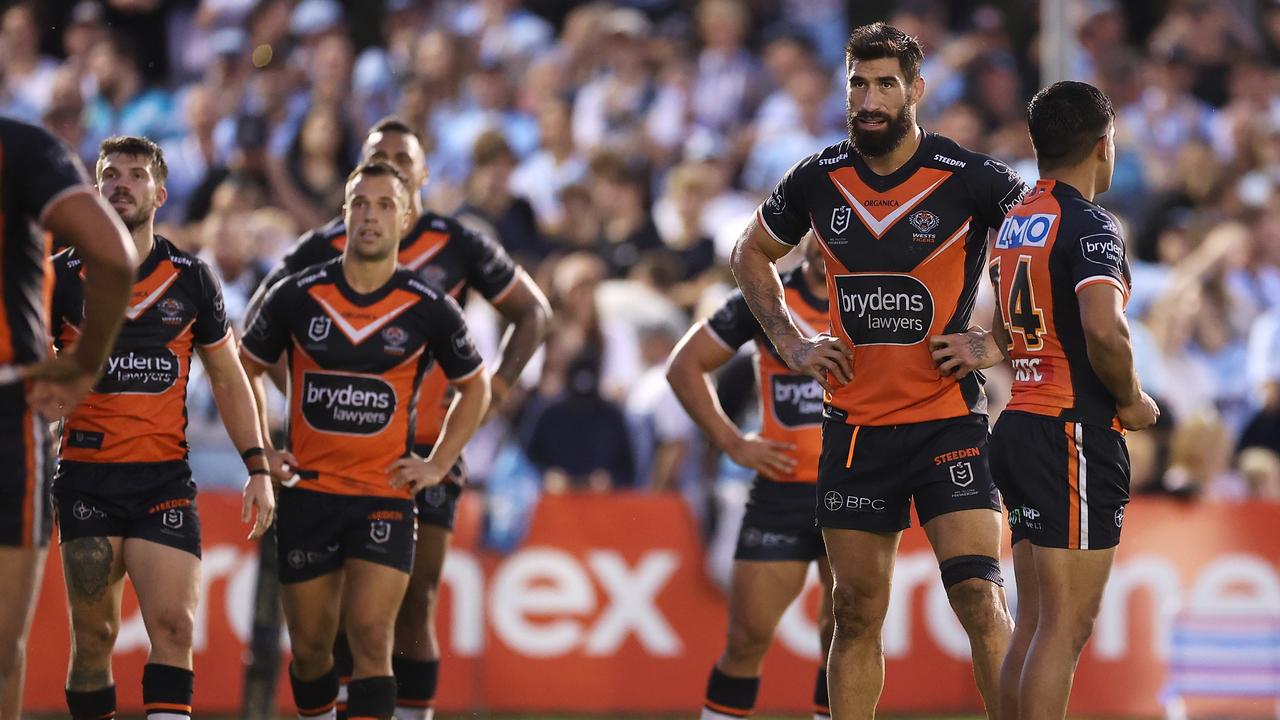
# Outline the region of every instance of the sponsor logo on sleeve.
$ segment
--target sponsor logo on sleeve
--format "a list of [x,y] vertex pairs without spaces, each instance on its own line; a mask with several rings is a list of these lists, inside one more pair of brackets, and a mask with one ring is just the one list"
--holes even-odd
[[822,421],[824,392],[816,380],[807,376],[787,375],[780,374],[770,377],[772,407],[775,418],[784,428],[798,428],[819,425]]
[[103,376],[96,385],[95,391],[100,393],[129,394],[160,394],[166,392],[178,381],[181,371],[181,361],[169,348],[131,350],[114,354],[108,358]]
[[353,435],[374,435],[384,430],[391,422],[396,409],[397,400],[394,388],[383,380],[374,377],[315,372],[306,372],[303,377],[301,406],[305,420],[314,429],[326,432]]
[[464,327],[455,332],[452,337],[452,343],[453,349],[457,356],[463,359],[471,359],[477,356],[477,351],[466,328]]
[[932,324],[934,310],[933,299],[927,287],[915,277],[902,274],[861,274],[835,276],[840,319],[848,336],[855,345],[913,345],[924,341]]
[[1005,219],[999,230],[995,246],[998,249],[1031,248],[1041,248],[1045,247],[1058,216],[1054,214],[1042,213],[1038,213],[1028,216],[1010,216]]
[[779,185],[770,196],[766,202],[765,206],[771,214],[780,215],[786,210],[786,199],[782,187]]
[[1110,268],[1120,268],[1124,254],[1124,247],[1118,237],[1108,234],[1097,234],[1083,237],[1080,240],[1083,257],[1093,263]]

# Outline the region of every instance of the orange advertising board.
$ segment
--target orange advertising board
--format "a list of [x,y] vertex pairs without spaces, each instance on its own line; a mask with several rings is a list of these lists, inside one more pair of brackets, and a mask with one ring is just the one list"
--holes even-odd
[[[726,624],[724,597],[704,571],[704,551],[686,507],[678,497],[621,494],[552,497],[539,502],[526,542],[514,553],[500,556],[479,547],[480,503],[468,495],[461,509],[456,540],[446,565],[439,628],[444,659],[437,707],[442,711],[564,710],[585,713],[695,711],[700,704],[708,670],[721,650]],[[1073,697],[1072,715],[1156,715],[1167,672],[1171,628],[1179,611],[1280,613],[1280,534],[1276,506],[1259,504],[1188,504],[1143,498],[1130,506],[1115,570],[1093,638],[1082,658]],[[881,711],[923,713],[974,712],[980,707],[971,674],[966,637],[951,612],[923,533],[913,528],[903,539],[884,636],[887,676]],[[196,712],[233,712],[239,708],[256,570],[257,548],[244,539],[237,496],[207,493],[199,499],[204,531],[204,599],[196,617]],[[815,621],[817,589],[813,582],[784,618],[766,662],[759,709],[807,713],[819,660]],[[63,583],[53,551],[30,642],[26,706],[32,711],[61,711],[68,642]],[[136,604],[129,597],[114,661],[121,710],[141,709],[139,683],[148,645]],[[282,669],[279,698],[282,713],[292,708]],[[1271,701],[1254,700],[1258,708],[1273,708]]]

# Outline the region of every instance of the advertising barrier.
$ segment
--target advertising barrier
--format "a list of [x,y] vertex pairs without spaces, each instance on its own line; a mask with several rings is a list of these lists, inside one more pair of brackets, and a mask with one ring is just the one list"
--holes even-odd
[[[545,497],[535,510],[527,539],[516,552],[501,556],[480,548],[481,505],[476,496],[464,495],[455,542],[446,565],[439,628],[444,659],[437,708],[443,711],[687,712],[691,717],[700,705],[708,671],[721,650],[726,624],[725,600],[704,569],[704,549],[686,505],[676,496],[619,494]],[[1177,624],[1188,614],[1255,618],[1280,616],[1280,508],[1274,505],[1185,503],[1141,498],[1129,507],[1121,548],[1092,641],[1084,650],[1073,695],[1072,715],[1158,716]],[[895,571],[892,606],[884,630],[887,678],[881,712],[940,713],[976,711],[980,706],[971,675],[967,640],[951,611],[924,534],[915,527],[905,533]],[[237,712],[241,694],[245,646],[250,630],[257,552],[239,518],[239,496],[206,492],[198,499],[204,530],[203,598],[195,620],[196,712]],[[759,707],[761,711],[808,713],[819,653],[816,632],[817,585],[813,577],[803,596],[785,615],[765,665]],[[64,590],[57,552],[52,550],[30,642],[26,706],[31,711],[61,712],[69,643]],[[121,712],[141,711],[140,678],[149,644],[130,589],[113,664]],[[278,689],[282,714],[293,711],[283,668]],[[1255,698],[1235,706],[1274,712],[1275,699]],[[1005,557],[1005,578],[1013,596],[1012,566]]]

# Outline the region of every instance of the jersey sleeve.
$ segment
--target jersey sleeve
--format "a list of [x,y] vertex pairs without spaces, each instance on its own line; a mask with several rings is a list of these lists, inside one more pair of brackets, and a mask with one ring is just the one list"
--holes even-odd
[[465,228],[460,228],[458,239],[462,244],[467,261],[467,276],[468,284],[475,288],[488,300],[492,301],[503,296],[505,292],[511,288],[516,278],[517,265],[504,248],[488,235]]
[[196,266],[199,282],[199,304],[192,330],[195,342],[202,346],[211,346],[219,344],[230,336],[231,327],[226,312],[221,286],[207,264],[197,261]]
[[289,331],[285,314],[290,306],[292,293],[290,283],[284,282],[278,284],[271,289],[258,309],[247,321],[247,330],[242,341],[242,347],[252,356],[265,365],[272,365],[278,360],[289,342]]
[[52,260],[54,275],[54,280],[49,309],[50,326],[49,331],[55,347],[60,351],[64,350],[62,339],[63,326],[68,313],[70,302],[69,298],[71,277],[66,266],[66,259],[62,253],[54,256]]
[[1002,162],[988,157],[978,156],[980,163],[975,160],[973,174],[975,186],[976,216],[985,225],[990,228],[999,228],[1010,209],[1019,201],[1029,188],[1016,171]]
[[805,168],[815,155],[811,156],[793,166],[777,184],[768,199],[757,208],[756,219],[769,235],[779,242],[791,246],[798,245],[810,228],[802,182]]
[[1084,211],[1086,221],[1074,242],[1068,244],[1066,257],[1070,280],[1076,292],[1090,285],[1102,282],[1114,285],[1126,298],[1129,294],[1130,280],[1125,247],[1118,224],[1104,211],[1090,208]]
[[428,343],[428,350],[450,380],[457,380],[470,375],[482,367],[482,361],[467,327],[461,308],[452,297],[441,295],[438,300],[434,300],[427,333]]
[[11,131],[4,148],[4,159],[10,187],[14,188],[31,220],[40,221],[53,202],[69,191],[78,189],[91,190],[89,178],[78,158],[60,141],[44,129],[21,123],[11,123],[9,127]]
[[731,350],[735,351],[744,344],[763,332],[740,291],[735,291],[726,300],[706,321],[706,326],[713,336]]

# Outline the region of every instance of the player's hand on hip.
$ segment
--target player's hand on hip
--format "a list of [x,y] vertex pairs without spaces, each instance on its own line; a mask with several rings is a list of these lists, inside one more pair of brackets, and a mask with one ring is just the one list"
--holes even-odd
[[399,459],[386,469],[391,475],[390,485],[395,488],[407,488],[415,495],[424,488],[439,484],[448,475],[451,465],[446,465],[436,460],[425,460],[413,454]]
[[989,368],[999,363],[1004,358],[993,334],[979,328],[971,328],[965,332],[931,337],[929,342],[932,357],[941,375],[962,378],[974,371]]
[[[249,476],[244,488],[242,506],[242,522],[249,523],[253,519],[253,527],[248,537],[252,540],[262,537],[270,526],[274,519],[276,505],[273,486],[269,477],[260,473]],[[256,508],[256,518],[253,516]]]
[[834,393],[833,387],[843,386],[852,380],[853,351],[845,340],[826,333],[821,333],[810,338],[797,338],[779,351],[788,367],[794,371],[815,378],[828,393]]
[[1138,401],[1128,405],[1117,407],[1117,414],[1122,426],[1128,430],[1142,430],[1154,425],[1160,415],[1160,410],[1155,401],[1145,392],[1141,392]]
[[750,469],[771,480],[780,480],[793,475],[796,465],[796,460],[790,453],[794,452],[796,445],[762,438],[754,432],[742,437],[726,450],[731,459],[740,466]]
[[21,372],[22,377],[30,381],[28,388],[27,399],[32,408],[51,421],[72,412],[92,389],[97,379],[97,372],[87,372],[71,355],[64,355],[24,367]]
[[272,448],[267,448],[264,453],[267,460],[272,480],[277,483],[290,487],[297,484],[299,479],[295,474],[298,461],[288,450],[279,450]]

